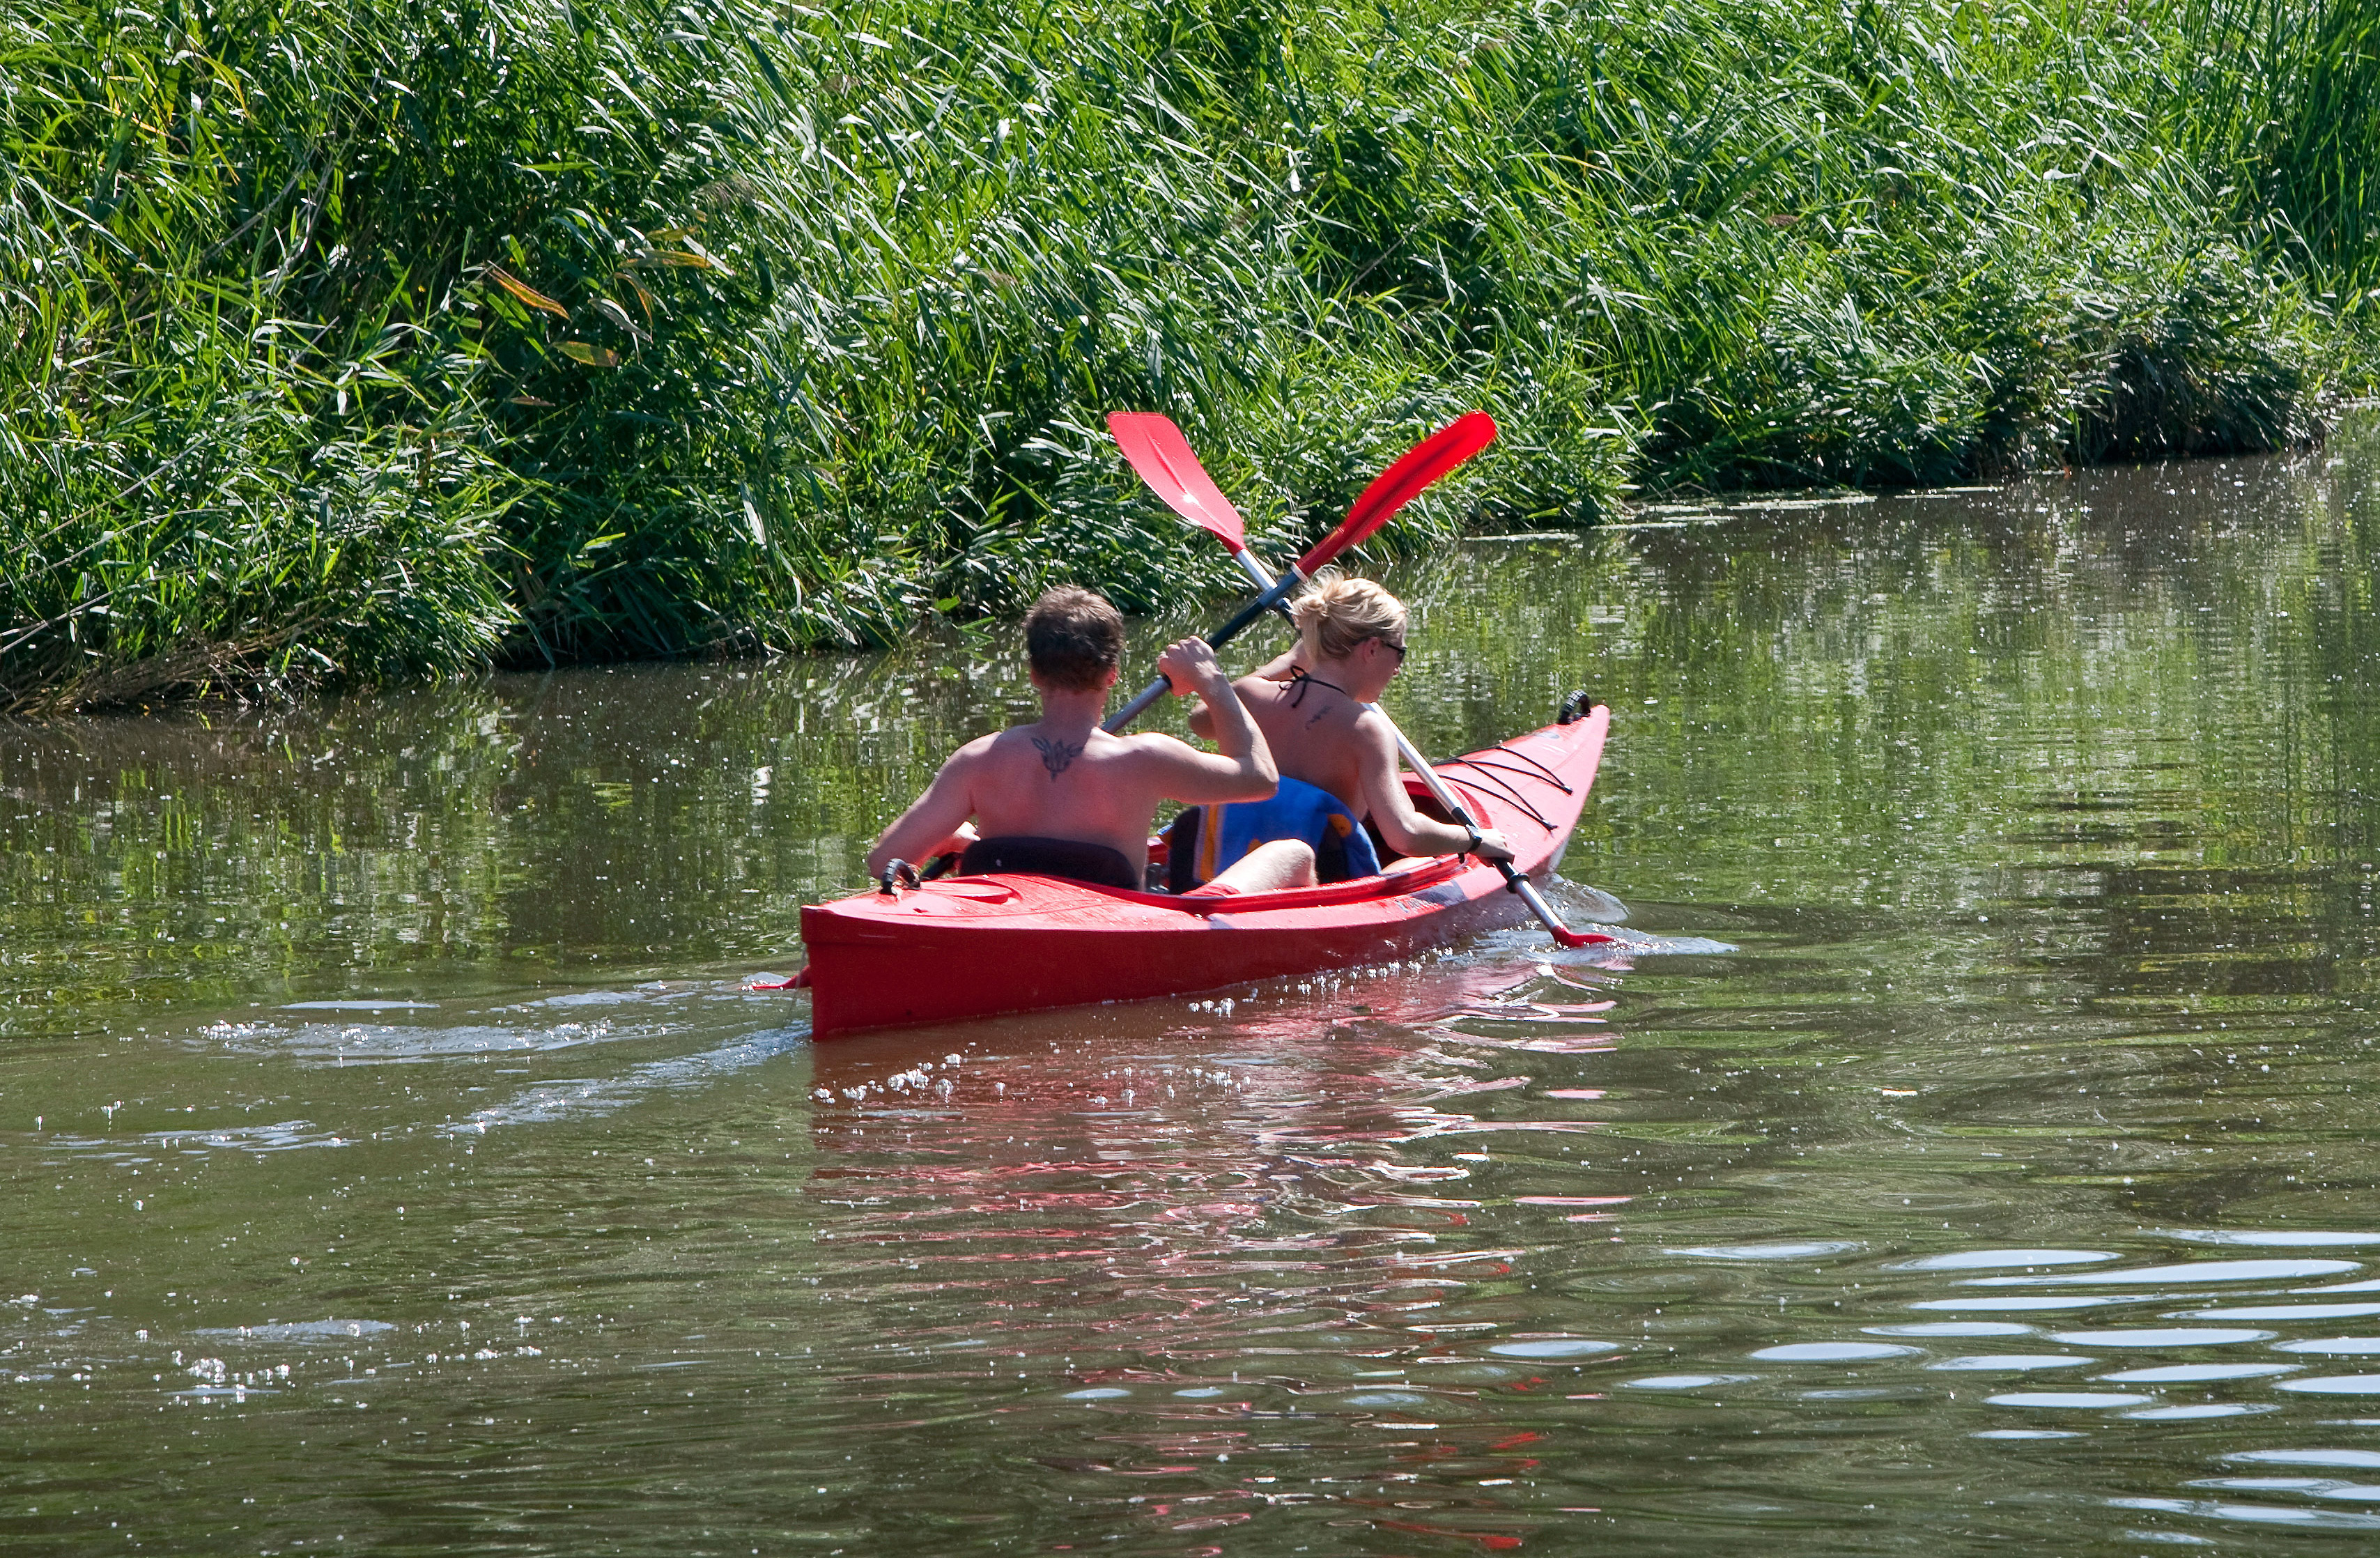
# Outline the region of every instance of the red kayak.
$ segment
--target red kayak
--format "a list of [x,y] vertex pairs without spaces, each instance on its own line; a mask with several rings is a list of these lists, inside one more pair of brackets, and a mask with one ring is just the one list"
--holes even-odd
[[[1177,994],[1319,969],[1384,961],[1528,917],[1494,866],[1464,856],[1397,858],[1380,874],[1312,888],[1209,898],[1137,892],[1021,873],[950,877],[907,890],[872,891],[802,910],[801,932],[810,961],[795,982],[812,990],[814,1038],[1019,1011]],[[1609,709],[1601,707],[1437,767],[1482,824],[1502,830],[1525,874],[1540,878],[1556,869],[1590,789],[1609,729]],[[1416,777],[1405,782],[1425,814],[1439,809]]]

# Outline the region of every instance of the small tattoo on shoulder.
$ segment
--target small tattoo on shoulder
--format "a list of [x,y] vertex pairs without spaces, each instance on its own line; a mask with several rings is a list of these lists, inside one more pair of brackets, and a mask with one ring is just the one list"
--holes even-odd
[[1037,737],[1032,737],[1034,745],[1041,754],[1041,761],[1053,780],[1064,772],[1085,749],[1085,745]]

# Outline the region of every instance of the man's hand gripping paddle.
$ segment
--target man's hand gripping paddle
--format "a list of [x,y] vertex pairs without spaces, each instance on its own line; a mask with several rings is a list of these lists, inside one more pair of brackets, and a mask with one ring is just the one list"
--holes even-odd
[[[1334,536],[1301,558],[1291,578],[1277,581],[1245,546],[1244,523],[1202,468],[1176,426],[1162,415],[1119,412],[1110,417],[1111,431],[1131,465],[1175,512],[1224,542],[1261,592],[1257,603],[1208,641],[1215,646],[1229,640],[1266,608],[1277,609],[1287,591],[1354,541],[1330,542],[1366,516],[1366,537],[1415,495],[1492,441],[1497,427],[1485,413],[1472,412],[1408,453],[1366,490]],[[1498,861],[1509,891],[1518,895],[1559,943],[1571,948],[1612,942],[1611,936],[1571,931],[1527,878],[1507,860]],[[1475,821],[1437,771],[1377,704],[1369,705],[1390,728],[1402,757],[1459,826],[1476,828]],[[1167,685],[1161,679],[1106,725],[1112,732],[1137,713]]]
[[[1496,423],[1484,413],[1473,411],[1411,449],[1359,495],[1339,526],[1301,557],[1287,575],[1275,581],[1246,549],[1243,521],[1204,471],[1177,428],[1160,414],[1114,413],[1110,420],[1111,431],[1131,464],[1175,511],[1222,541],[1259,587],[1259,597],[1205,639],[1220,650],[1267,612],[1277,610],[1296,587],[1341,553],[1367,540],[1412,498],[1487,446],[1496,437]],[[1168,689],[1168,681],[1160,676],[1102,724],[1111,734],[1123,730]]]

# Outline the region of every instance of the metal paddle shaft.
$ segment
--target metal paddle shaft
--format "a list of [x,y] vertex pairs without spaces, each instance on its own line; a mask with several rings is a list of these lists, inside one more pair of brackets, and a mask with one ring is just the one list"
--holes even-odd
[[[1301,579],[1293,574],[1267,588],[1266,593],[1245,608],[1221,627],[1204,637],[1204,641],[1217,651],[1228,644],[1268,611],[1277,609]],[[1119,734],[1169,689],[1170,679],[1160,675],[1102,723],[1101,728],[1111,734]],[[1245,559],[1247,554],[1244,551],[1236,554]]]

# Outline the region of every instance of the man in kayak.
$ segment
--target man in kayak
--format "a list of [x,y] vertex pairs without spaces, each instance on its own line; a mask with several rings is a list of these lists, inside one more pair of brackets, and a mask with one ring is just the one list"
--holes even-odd
[[[1203,805],[1172,834],[1171,874],[1177,892],[1202,882],[1219,881],[1228,887],[1234,864],[1271,840],[1297,839],[1315,848],[1322,882],[1374,874],[1381,866],[1361,819],[1367,814],[1389,846],[1404,857],[1467,852],[1489,860],[1512,858],[1508,842],[1495,830],[1478,831],[1421,816],[1401,780],[1394,730],[1381,714],[1367,710],[1400,670],[1405,658],[1406,608],[1378,584],[1325,570],[1291,609],[1300,639],[1292,651],[1233,685],[1239,705],[1253,716],[1282,775],[1275,795],[1266,801]],[[1213,705],[1202,705],[1188,721],[1195,735],[1218,732]]]
[[[950,756],[922,796],[884,831],[866,860],[870,875],[880,875],[896,859],[917,862],[962,848],[961,872],[1020,871],[1136,890],[1144,885],[1148,830],[1157,805],[1167,798],[1201,804],[1261,801],[1273,795],[1279,776],[1264,739],[1205,642],[1186,638],[1162,651],[1157,664],[1179,694],[1202,696],[1214,754],[1156,732],[1114,736],[1099,729],[1109,693],[1118,677],[1123,640],[1123,619],[1110,602],[1088,590],[1064,585],[1043,593],[1024,622],[1029,677],[1043,703],[1040,721],[969,742]],[[1259,892],[1312,879],[1312,853],[1299,845],[1252,852],[1217,878],[1216,892]]]

